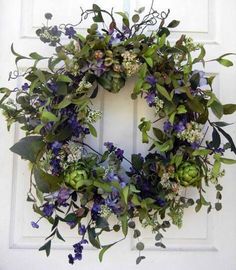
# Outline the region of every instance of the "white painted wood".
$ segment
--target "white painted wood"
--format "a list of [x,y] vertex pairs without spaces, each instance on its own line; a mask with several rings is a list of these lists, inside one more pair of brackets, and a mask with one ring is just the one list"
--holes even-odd
[[[236,218],[235,209],[236,197],[234,193],[236,186],[235,177],[236,167],[228,167],[227,173],[223,180],[224,187],[223,198],[223,210],[219,213],[212,213],[208,215],[203,211],[196,215],[192,209],[186,211],[184,226],[181,230],[173,228],[166,235],[167,250],[156,250],[153,244],[152,235],[146,231],[142,234],[147,248],[144,254],[147,258],[139,267],[135,265],[136,252],[134,248],[135,244],[130,236],[125,242],[107,252],[103,264],[99,264],[96,251],[89,247],[85,253],[84,260],[73,267],[80,267],[85,270],[102,269],[148,269],[157,268],[172,270],[222,269],[231,270],[236,270]],[[77,242],[73,232],[60,228],[65,232],[67,243],[56,242],[49,258],[37,251],[50,229],[47,224],[41,223],[40,231],[31,228],[30,221],[38,217],[31,211],[31,205],[25,202],[29,175],[27,164],[11,154],[8,149],[20,136],[17,128],[8,133],[3,117],[0,116],[1,125],[0,134],[0,160],[1,164],[0,179],[0,204],[1,208],[0,223],[0,270],[47,269],[71,269],[67,262],[67,255],[70,251],[72,243]],[[17,51],[27,54],[32,51],[38,51],[44,54],[51,53],[49,49],[35,38],[34,31],[43,21],[43,13],[48,12],[54,13],[54,23],[69,21],[75,24],[79,16],[79,6],[89,8],[94,1],[107,9],[113,6],[118,10],[131,11],[138,7],[144,6],[148,9],[152,0],[107,1],[47,0],[1,0],[0,33],[1,46],[0,61],[0,83],[13,87],[23,82],[17,81],[7,82],[8,72],[14,69],[14,59],[10,52],[10,45],[13,41]],[[189,0],[184,1],[176,0],[156,0],[155,5],[161,9],[171,8],[170,19],[181,19],[181,25],[172,35],[173,41],[183,32],[206,44],[208,58],[213,58],[225,52],[234,51],[236,47],[236,35],[234,30],[236,13],[236,0],[201,0],[197,1]],[[152,113],[143,100],[133,101],[129,98],[135,78],[128,82],[125,88],[117,95],[101,91],[94,105],[104,111],[104,119],[97,125],[99,134],[98,140],[91,142],[96,149],[102,150],[104,141],[113,140],[119,147],[124,148],[127,157],[133,152],[138,153],[147,151],[147,146],[140,144],[140,134],[137,129],[138,124],[142,116],[152,119]],[[216,92],[225,103],[234,102],[236,97],[235,90],[236,81],[235,68],[225,69],[211,62],[207,67],[207,72],[217,74]],[[228,128],[232,135],[236,133],[236,125]],[[104,240],[105,244],[111,241],[111,235],[105,235]],[[81,25],[81,31],[85,32],[88,23]],[[236,118],[230,116],[227,120],[234,122]],[[26,63],[20,67],[25,69]],[[213,197],[210,190],[209,198]],[[193,194],[194,190],[187,190]],[[112,235],[115,239],[119,235]]]

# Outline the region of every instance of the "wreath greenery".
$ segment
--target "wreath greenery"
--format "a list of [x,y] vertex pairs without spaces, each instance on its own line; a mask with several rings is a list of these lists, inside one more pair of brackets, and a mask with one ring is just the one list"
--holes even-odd
[[[94,23],[87,31],[86,37],[76,32],[73,25],[50,26],[48,22],[53,18],[50,13],[45,14],[48,23],[35,32],[41,41],[55,48],[54,54],[47,58],[35,52],[26,57],[16,53],[12,45],[12,52],[16,57],[16,64],[23,59],[34,60],[33,64],[22,75],[18,72],[10,74],[10,78],[22,77],[27,81],[19,89],[0,88],[3,95],[0,106],[7,120],[8,128],[15,122],[19,123],[26,136],[10,148],[12,151],[31,163],[31,172],[30,187],[27,200],[33,203],[33,210],[41,216],[38,221],[31,223],[34,228],[39,228],[39,220],[46,219],[52,226],[50,234],[41,248],[49,256],[52,238],[56,237],[64,241],[59,231],[59,223],[66,223],[80,235],[81,239],[73,245],[74,253],[68,255],[69,263],[73,264],[75,260],[81,260],[83,247],[88,241],[95,247],[100,249],[99,257],[101,261],[105,251],[125,238],[129,230],[133,230],[133,237],[137,239],[138,263],[145,257],[139,254],[144,248],[144,244],[139,240],[141,232],[136,227],[137,222],[155,232],[156,247],[164,248],[162,233],[173,224],[181,228],[184,209],[195,204],[195,210],[199,211],[205,205],[210,213],[212,208],[221,209],[221,186],[217,180],[224,175],[221,164],[232,164],[236,161],[223,157],[227,148],[236,154],[236,149],[232,139],[223,128],[229,124],[221,121],[210,121],[209,110],[218,118],[236,111],[236,104],[222,104],[213,92],[213,76],[206,76],[205,71],[193,70],[194,64],[206,65],[204,45],[194,43],[192,39],[183,35],[172,45],[167,38],[171,29],[179,24],[175,19],[165,27],[165,20],[170,12],[158,12],[151,7],[147,15],[142,15],[144,8],[137,10],[132,17],[132,26],[127,13],[107,11],[94,4],[91,10],[82,11],[81,22],[92,15]],[[96,137],[97,133],[93,125],[101,116],[101,112],[93,109],[92,102],[102,88],[117,94],[132,75],[136,75],[136,80],[131,99],[143,97],[154,112],[157,120],[153,122],[143,117],[139,126],[142,136],[142,143],[152,143],[149,152],[145,157],[135,152],[128,161],[123,151],[111,142],[104,142],[106,149],[103,153],[99,153],[84,141],[89,133]],[[105,245],[100,242],[100,235],[104,232],[117,232],[121,230],[124,237],[119,241]],[[216,201],[213,205],[205,199],[205,187],[212,184],[216,187]],[[183,195],[182,190],[190,186],[195,187],[199,192],[199,197],[196,201]],[[213,60],[225,66],[231,66],[232,62],[225,58],[226,54]],[[123,160],[130,163],[129,172],[121,168]],[[40,61],[47,62],[48,70],[37,67]],[[104,15],[110,18],[110,25],[105,29]],[[120,29],[114,16],[121,16],[122,25]],[[145,29],[154,25],[153,31],[148,35],[144,34]],[[212,132],[212,139],[205,140],[207,132]],[[158,127],[157,122],[164,119],[163,128]],[[222,136],[226,139],[226,143],[221,143]],[[71,40],[65,42],[65,37]]]

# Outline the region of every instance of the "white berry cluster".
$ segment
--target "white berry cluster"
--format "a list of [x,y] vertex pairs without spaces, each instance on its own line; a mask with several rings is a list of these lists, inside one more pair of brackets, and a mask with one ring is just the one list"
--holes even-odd
[[155,109],[157,114],[162,108],[163,110],[164,102],[163,100],[158,98],[159,97],[155,97]]
[[100,216],[106,219],[107,219],[111,216],[112,212],[112,210],[106,205],[101,205],[101,210],[99,212]]
[[82,147],[77,143],[73,141],[68,141],[66,145],[65,146],[65,151],[68,153],[67,158],[65,165],[66,167],[71,163],[76,162],[82,158],[83,151],[83,147]]
[[46,29],[44,29],[44,31],[40,33],[39,37],[42,39],[50,40],[52,42],[57,42],[61,39],[57,36],[53,35]]
[[102,116],[102,112],[98,110],[90,110],[87,117],[87,122],[90,123],[94,123],[98,121]]
[[123,57],[122,67],[123,66],[128,77],[133,76],[131,75],[136,74],[140,66],[140,64],[137,58],[137,55],[131,51],[126,51],[120,55]]
[[77,93],[87,92],[92,86],[92,84],[90,82],[86,81],[85,76],[80,82],[78,88],[76,90]]
[[201,141],[203,137],[201,125],[193,121],[190,121],[192,122],[186,124],[186,129],[182,131],[177,133],[177,137],[181,139],[181,140],[185,140],[190,143],[200,142]]

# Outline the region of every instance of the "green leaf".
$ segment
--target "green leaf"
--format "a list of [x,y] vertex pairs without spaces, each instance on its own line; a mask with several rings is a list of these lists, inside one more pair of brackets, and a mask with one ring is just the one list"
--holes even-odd
[[19,155],[24,159],[28,160],[34,163],[37,159],[37,157],[39,153],[43,148],[45,145],[41,136],[30,136],[23,138],[18,142],[11,147],[10,150],[15,153]]
[[227,139],[231,147],[231,151],[233,151],[236,155],[236,148],[234,143],[233,140],[229,134],[225,132],[222,128],[218,127],[217,126],[218,131]]
[[234,124],[232,123],[228,123],[220,121],[216,122],[211,122],[217,126],[222,127],[228,126]]
[[45,243],[42,247],[39,248],[39,251],[41,251],[45,250],[47,257],[50,255],[51,245],[51,240],[49,240],[49,241]]
[[122,194],[124,199],[125,204],[127,205],[128,203],[129,190],[129,186],[125,186],[122,190]]
[[188,107],[191,111],[200,113],[204,113],[205,109],[203,105],[196,99],[191,99],[193,100],[188,100],[187,103]]
[[89,123],[87,123],[90,133],[95,137],[97,137],[97,132],[94,126]]
[[225,115],[232,114],[236,111],[236,104],[224,104],[223,107],[223,112]]
[[156,242],[157,241],[160,241],[163,237],[164,236],[160,233],[157,233],[155,237]]
[[126,214],[123,215],[119,217],[119,218],[121,222],[122,227],[122,231],[125,237],[126,235],[127,237],[128,229],[128,218]]
[[70,95],[68,95],[64,97],[62,101],[58,104],[53,107],[56,109],[61,109],[66,107],[71,104],[72,100],[72,96]]
[[36,52],[34,52],[29,55],[32,59],[37,60],[47,59],[47,57],[44,57],[40,55]]
[[134,14],[132,17],[132,21],[135,23],[137,23],[139,21],[140,17],[138,14]]
[[179,105],[177,108],[177,114],[183,114],[187,112],[187,111],[184,105]]
[[210,203],[206,201],[204,197],[201,195],[200,196],[200,200],[202,205],[208,206]]
[[135,229],[133,235],[134,240],[135,239],[141,236],[141,232],[137,229]]
[[143,165],[143,160],[141,156],[141,155],[136,154],[132,154],[131,158],[131,162],[133,166],[136,170],[141,170]]
[[56,235],[58,239],[65,242],[65,240],[62,236],[58,230],[56,230]]
[[157,89],[160,94],[165,97],[168,101],[172,101],[172,99],[170,95],[164,87],[158,84],[156,85],[157,87]]
[[142,81],[142,83],[144,79],[145,79],[147,72],[147,66],[145,62],[144,64],[142,64],[140,68],[138,73],[139,73],[140,78],[143,79]]
[[219,174],[221,166],[221,162],[219,160],[215,160],[212,170],[212,173],[214,177],[217,177]]
[[154,142],[154,144],[158,149],[160,152],[165,152],[170,151],[173,147],[173,142],[171,139],[162,144],[160,144],[156,142]]
[[163,133],[161,129],[154,127],[153,128],[153,133],[158,140],[162,142],[164,141],[166,137],[164,133]]
[[216,203],[215,204],[215,208],[218,212],[219,211],[222,209],[222,204],[218,202]]
[[145,60],[148,65],[152,68],[153,66],[153,59],[150,57],[144,57]]
[[216,116],[216,117],[220,119],[223,115],[223,107],[221,103],[215,100],[215,101],[212,102],[210,106],[212,111]]
[[174,28],[178,26],[180,22],[181,21],[175,20],[171,21],[167,26],[169,28]]
[[137,266],[143,259],[147,258],[144,256],[139,256],[140,257],[137,257],[136,262]]
[[136,94],[136,95],[140,93],[141,91],[141,90],[143,83],[143,79],[138,79],[135,84],[134,89],[134,94]]
[[152,57],[153,55],[157,50],[157,45],[153,44],[155,45],[153,45],[149,47],[148,48],[145,52],[144,55],[144,57],[149,58],[147,57]]
[[129,27],[129,19],[126,13],[122,12],[114,12],[119,15],[123,18],[123,24],[128,27]]
[[227,59],[221,58],[219,58],[215,60],[217,61],[217,62],[226,67],[228,67],[233,66],[233,62]]
[[199,212],[202,206],[201,201],[199,200],[197,200],[197,204],[195,208],[195,211],[198,212]]
[[101,11],[101,9],[97,4],[93,4],[92,7],[93,11],[97,12]]
[[96,220],[96,227],[99,228],[104,229],[105,228],[109,228],[109,224],[106,219],[102,217],[98,217]]
[[60,188],[60,184],[62,183],[63,179],[62,177],[54,176],[47,173],[46,173],[40,169],[35,167],[33,173],[34,171],[34,176],[37,188],[42,192],[45,193],[56,191]]
[[235,164],[236,162],[236,160],[232,159],[231,159],[220,157],[219,159],[222,163],[227,164]]
[[195,156],[205,156],[211,153],[213,151],[209,149],[199,149],[194,151],[193,151],[192,155]]
[[74,213],[69,213],[69,215],[68,213],[64,219],[65,222],[77,222],[78,220],[78,218],[76,214]]
[[112,187],[108,184],[110,183],[103,182],[98,180],[94,180],[93,185],[96,187],[100,188],[105,191],[107,192],[111,192],[112,191]]
[[142,242],[138,242],[136,245],[136,249],[140,251],[144,250],[144,244]]
[[102,262],[104,253],[110,248],[114,245],[116,244],[116,242],[108,245],[102,246],[102,248],[100,252],[99,253],[99,261]]
[[87,231],[88,232],[89,242],[95,247],[99,249],[100,247],[100,243],[97,237],[97,235],[95,231],[95,228],[91,228],[89,225]]
[[15,62],[16,66],[18,62],[19,61],[23,59],[30,59],[30,58],[23,56],[15,52],[13,45],[13,42],[11,45],[11,52],[14,53],[12,54],[16,56]]
[[53,121],[54,122],[58,122],[59,120],[59,118],[57,116],[50,112],[46,110],[44,110],[41,115],[41,120],[44,122],[49,122]]
[[57,81],[60,82],[64,82],[71,83],[72,81],[72,79],[68,76],[61,74],[59,76],[58,74]]
[[40,82],[45,83],[46,82],[46,78],[43,71],[42,71],[38,69],[36,69],[36,71],[35,69],[33,73],[35,73],[33,74],[37,76],[40,81]]

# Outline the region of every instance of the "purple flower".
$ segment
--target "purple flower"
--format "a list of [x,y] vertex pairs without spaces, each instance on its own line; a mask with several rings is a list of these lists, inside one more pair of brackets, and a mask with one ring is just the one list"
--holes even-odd
[[53,92],[54,95],[56,93],[58,89],[58,85],[54,82],[50,82],[52,83],[47,83],[48,88]]
[[31,221],[31,225],[33,228],[37,228],[38,230],[39,226],[38,223],[33,221]]
[[57,141],[56,141],[52,143],[51,146],[52,152],[55,154],[53,155],[58,155],[59,151],[60,151],[63,144]]
[[81,240],[81,241],[73,245],[74,251],[74,256],[71,254],[68,255],[69,263],[72,264],[73,264],[75,260],[81,260],[82,258],[83,245],[88,243],[88,241],[84,239]]
[[22,86],[22,90],[25,91],[29,89],[29,87],[28,83],[24,83]]
[[53,26],[51,29],[51,34],[54,36],[60,36],[61,35],[61,31],[57,29],[59,28],[57,26]]
[[73,135],[77,137],[78,137],[82,134],[88,134],[90,133],[88,128],[86,128],[82,126],[81,125],[77,119],[77,118],[75,114],[72,114],[68,120],[68,124],[70,125],[72,132]]
[[67,224],[68,225],[69,225],[72,230],[77,224],[77,222],[75,221],[70,221],[66,222]]
[[59,175],[61,171],[60,160],[56,158],[52,158],[50,162],[50,164],[52,168],[51,171],[52,169],[52,174],[55,175]]
[[179,133],[180,132],[184,131],[185,130],[185,126],[183,122],[181,120],[179,123],[174,125],[174,128],[175,132]]
[[84,235],[86,233],[86,229],[85,225],[81,225],[79,228],[79,233],[80,235]]
[[105,142],[104,145],[107,149],[110,153],[111,152],[115,150],[117,148],[115,148],[113,143],[111,142]]
[[226,150],[220,147],[218,148],[217,148],[213,151],[216,153],[218,153],[223,154],[225,151]]
[[69,37],[69,38],[73,38],[76,33],[76,32],[73,27],[67,27],[65,30],[65,35]]
[[149,91],[145,97],[146,101],[150,107],[154,105],[155,104],[155,100],[156,94],[152,91],[150,91],[150,93]]
[[107,180],[108,182],[115,181],[113,180],[118,181],[119,179],[120,178],[116,175],[118,174],[116,174],[112,171],[111,171],[105,176],[107,177],[103,180]]
[[169,122],[171,121],[165,121],[163,127],[164,132],[167,133],[170,131],[171,131],[171,130],[173,127],[171,123]]
[[118,192],[114,192],[108,196],[105,200],[105,205],[106,205],[114,212],[112,213],[118,214],[122,210],[119,204],[118,205],[119,199],[119,192],[117,191]]
[[72,254],[69,254],[68,256],[69,262],[70,264],[74,264],[74,258]]
[[146,78],[146,82],[153,86],[155,86],[157,82],[157,79],[152,75],[148,75]]
[[162,198],[157,198],[156,202],[158,206],[162,207],[165,206],[165,200],[161,199]]
[[191,148],[195,150],[199,148],[200,147],[200,143],[198,142],[195,142],[191,143]]
[[100,210],[101,212],[101,205],[96,203],[94,203],[92,208],[91,211],[91,216],[93,220],[97,220],[97,219],[99,215]]
[[53,213],[54,209],[54,205],[52,204],[46,203],[45,205],[44,203],[43,212],[46,217],[50,217]]
[[57,201],[59,205],[63,204],[69,199],[70,195],[70,190],[64,187],[60,189],[58,194],[57,197]]
[[91,68],[94,72],[94,74],[98,77],[99,77],[105,72],[106,68],[104,64],[104,60],[102,59],[100,59],[96,61],[96,64],[92,64],[91,67]]
[[123,160],[124,156],[123,157],[124,151],[124,150],[119,149],[121,148],[117,148],[117,150],[115,152],[116,157],[121,161]]
[[123,188],[128,184],[126,182],[122,181],[120,183],[121,188]]

